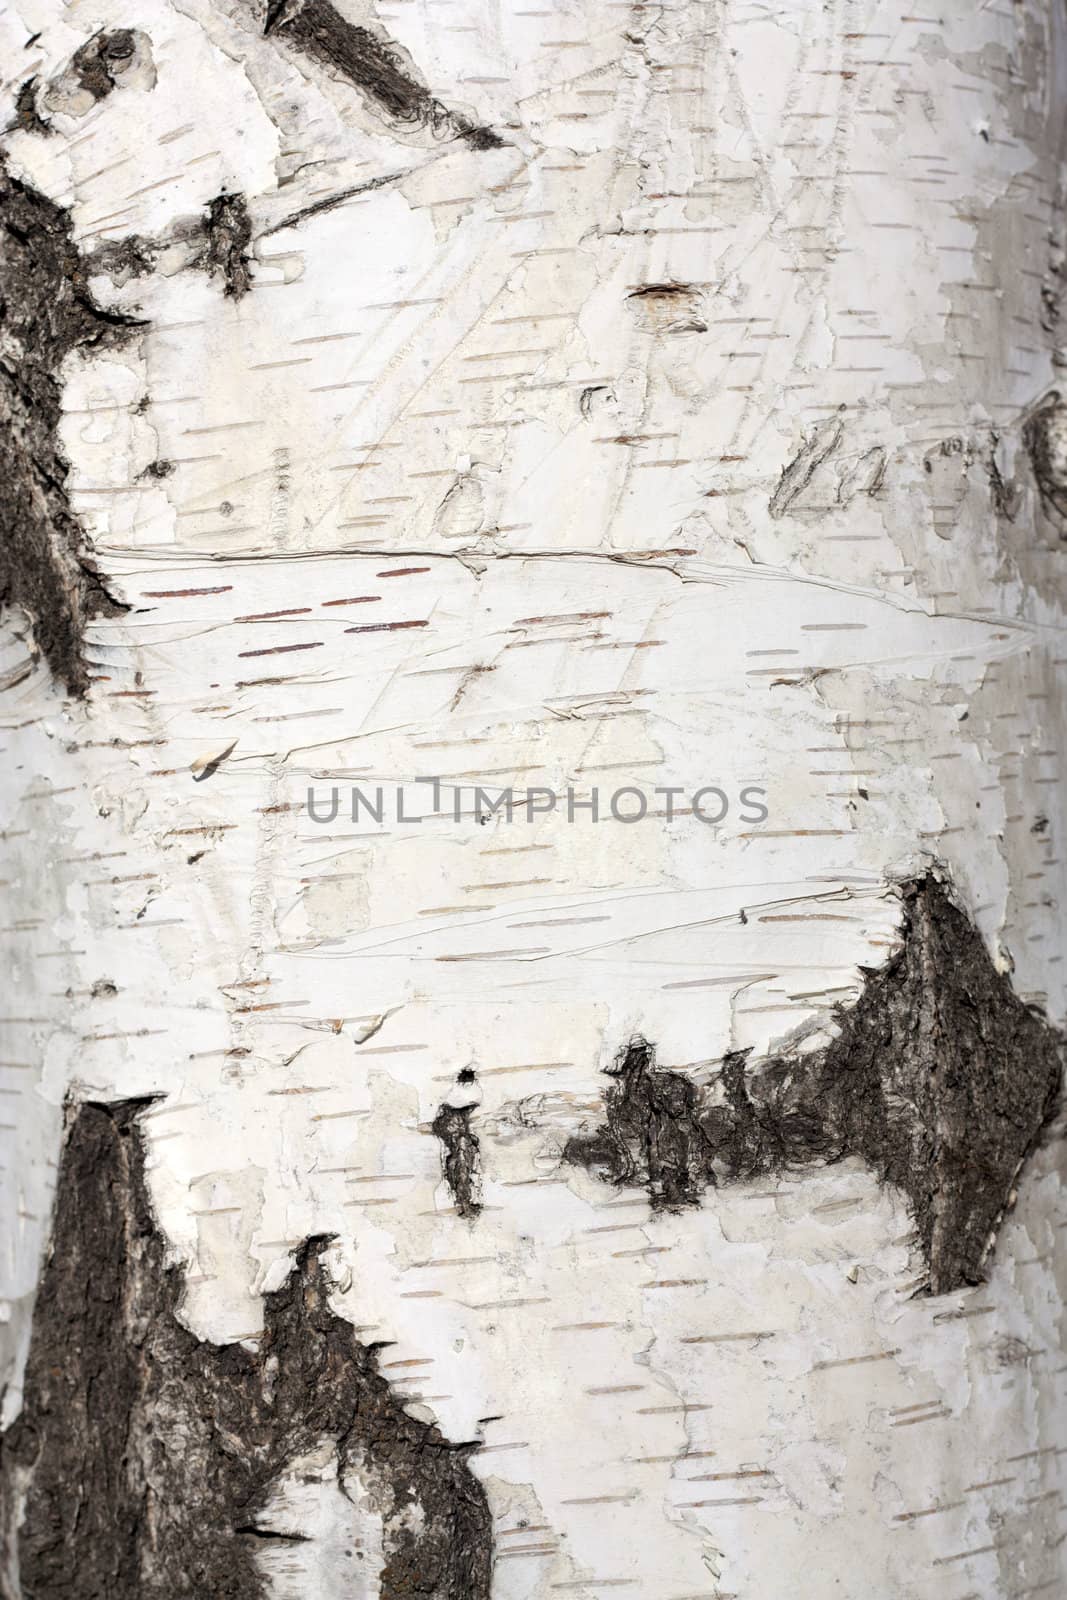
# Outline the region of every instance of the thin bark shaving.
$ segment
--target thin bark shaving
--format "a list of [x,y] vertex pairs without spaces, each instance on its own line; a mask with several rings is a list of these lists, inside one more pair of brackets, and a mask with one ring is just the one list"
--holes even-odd
[[[324,1441],[335,1441],[341,1490],[354,1474],[383,1518],[384,1540],[380,1600],[485,1600],[489,1593],[491,1528],[486,1496],[467,1463],[477,1444],[448,1442],[435,1427],[410,1416],[377,1369],[376,1346],[362,1344],[353,1326],[330,1310],[325,1236],[305,1240],[283,1287],[265,1296],[265,1327],[260,1345],[202,1343],[178,1321],[185,1273],[165,1263],[165,1245],[149,1206],[139,1117],[150,1101],[131,1100],[108,1105],[88,1103],[70,1111],[58,1185],[51,1250],[38,1296],[22,1414],[0,1441],[0,1473],[6,1529],[17,1542],[19,1580],[25,1600],[180,1600],[254,1600],[268,1591],[255,1557],[265,1540],[292,1537],[262,1522],[273,1489],[290,1464]],[[352,1584],[358,1583],[358,1496],[353,1498]]]
[[932,874],[903,886],[903,942],[884,968],[869,972],[861,1000],[838,1016],[839,1034],[825,1049],[764,1060],[749,1068],[745,1052],[725,1057],[717,1082],[705,1089],[678,1072],[655,1068],[651,1046],[635,1038],[609,1071],[615,1080],[606,1097],[606,1120],[596,1132],[568,1140],[564,1160],[598,1169],[610,1183],[645,1185],[655,1208],[694,1206],[707,1186],[861,1156],[879,1178],[903,1191],[910,1204],[929,1269],[929,1290],[938,1295],[981,1280],[982,1267],[1023,1165],[1055,1107],[1062,1076],[1064,1039],[1019,998],[991,960],[980,935]]

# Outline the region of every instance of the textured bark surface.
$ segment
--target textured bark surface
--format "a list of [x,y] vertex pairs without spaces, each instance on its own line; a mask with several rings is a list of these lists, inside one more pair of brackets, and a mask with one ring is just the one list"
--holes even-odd
[[376,1346],[362,1344],[351,1324],[331,1311],[326,1239],[308,1239],[297,1249],[291,1276],[265,1302],[266,1325],[258,1349],[201,1343],[178,1320],[185,1274],[165,1262],[165,1244],[150,1212],[139,1118],[145,1102],[71,1107],[59,1178],[52,1245],[38,1297],[22,1415],[0,1442],[6,1536],[16,1538],[23,1600],[252,1600],[268,1591],[256,1556],[263,1542],[303,1538],[300,1530],[273,1529],[265,1513],[272,1491],[289,1467],[326,1440],[335,1445],[337,1482],[351,1504],[351,1537],[338,1578],[353,1585],[375,1582],[362,1541],[357,1484],[380,1515],[383,1531],[380,1600],[485,1600],[489,1593],[490,1521],[484,1491],[465,1464],[472,1450],[407,1414],[378,1370]]
[[[44,1487],[61,1479],[60,1432],[38,1451],[16,1419],[68,1403],[34,1318],[69,1105],[137,1105],[151,1233],[183,1298],[143,1324],[207,1416],[172,1425],[133,1331],[99,1367],[121,1420],[127,1383],[161,1412],[166,1461],[226,1459],[201,1496],[271,1600],[379,1600],[380,1574],[419,1519],[334,1430],[377,1372],[419,1439],[454,1444],[492,1522],[492,1600],[797,1600],[1016,1600],[1065,1588],[1063,1353],[1067,1312],[1063,1107],[1035,1142],[1067,1001],[1065,773],[1067,10],[1059,0],[940,0],[936,10],[857,0],[559,0],[283,0],[10,0],[0,14],[5,172],[23,236],[1,236],[12,285],[0,331],[17,562],[0,615],[0,956],[11,979],[0,1021],[0,1421]],[[341,1350],[363,1389],[323,1388],[324,1436],[279,1422],[263,1351],[294,1340],[289,1406]],[[112,1237],[85,1212],[81,1297]],[[172,1551],[187,1501],[144,1500]],[[110,1459],[101,1467],[128,1533],[133,1480]],[[61,1490],[23,1526],[80,1528]],[[385,816],[350,805],[350,786],[386,796]],[[90,562],[122,611],[94,609]],[[79,1501],[112,1564],[120,1541]]]
[[564,1159],[592,1166],[617,1185],[646,1184],[653,1206],[693,1206],[706,1186],[861,1156],[878,1178],[904,1191],[914,1217],[935,1295],[976,1283],[1027,1156],[1056,1108],[1063,1072],[1064,1037],[1016,996],[1007,977],[995,969],[980,937],[934,875],[903,885],[903,947],[881,969],[868,973],[861,999],[840,1013],[838,1034],[828,1046],[803,1054],[767,1057],[749,1068],[744,1052],[728,1057],[706,1091],[681,1074],[654,1069],[652,1048],[643,1040],[631,1043],[610,1071],[618,1083],[608,1091],[606,1121],[598,1132],[569,1139]]

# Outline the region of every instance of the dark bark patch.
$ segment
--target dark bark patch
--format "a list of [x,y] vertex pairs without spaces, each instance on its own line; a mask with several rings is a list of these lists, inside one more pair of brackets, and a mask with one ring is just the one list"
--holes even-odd
[[135,234],[98,244],[86,258],[90,272],[107,274],[117,286],[153,273],[163,252],[174,252],[169,270],[200,270],[221,280],[224,294],[240,299],[251,286],[249,249],[253,238],[252,218],[244,194],[225,192],[215,197],[200,216],[179,219],[157,237]]
[[1058,392],[1053,391],[1027,421],[1023,431],[1023,442],[1028,454],[1044,510],[1057,524],[1062,537],[1067,517],[1067,406]]
[[475,124],[461,114],[449,110],[402,65],[398,52],[368,28],[351,23],[327,0],[269,0],[264,32],[281,36],[308,57],[358,88],[394,121],[456,135],[479,151],[502,146],[503,140],[491,129]]
[[121,286],[132,279],[147,276],[153,269],[159,245],[142,235],[132,234],[117,240],[107,240],[96,246],[86,257],[86,265],[91,273],[102,273],[108,275],[116,285]]
[[77,118],[83,117],[119,88],[151,89],[157,80],[150,38],[135,27],[96,32],[81,45],[64,68],[45,90],[42,99],[46,110]]
[[14,177],[0,164],[0,513],[0,601],[22,605],[32,618],[35,641],[58,679],[74,694],[84,693],[88,680],[83,658],[84,627],[89,619],[125,610],[109,594],[88,553],[85,532],[70,506],[67,484],[68,465],[60,453],[58,434],[61,411],[60,366],[71,351],[110,348],[126,340],[136,323],[98,307],[88,292],[84,264],[73,241],[69,214],[38,191]]
[[642,1039],[632,1041],[611,1069],[604,1124],[594,1132],[568,1140],[563,1159],[592,1168],[613,1184],[643,1185],[654,1206],[674,1209],[697,1204],[705,1187],[861,1156],[881,1181],[895,1185],[907,1197],[927,1261],[930,1292],[941,1293],[982,1281],[982,1268],[1023,1164],[1056,1106],[1062,1077],[1065,1039],[1020,999],[991,960],[981,936],[932,874],[903,885],[902,945],[883,968],[868,972],[860,1000],[837,1015],[838,1035],[825,1049],[749,1063],[745,1053],[728,1055],[714,1081],[702,1087],[682,1074],[655,1068],[652,1048]]
[[150,1209],[139,1118],[149,1101],[71,1107],[60,1168],[51,1247],[38,1294],[21,1415],[0,1441],[0,1473],[7,1523],[16,1541],[24,1600],[257,1600],[266,1590],[254,1553],[261,1540],[279,1537],[261,1520],[274,1486],[292,1463],[325,1440],[336,1440],[340,1487],[354,1470],[378,1506],[384,1530],[381,1600],[489,1600],[491,1521],[484,1491],[467,1464],[476,1444],[450,1444],[435,1427],[410,1417],[377,1368],[376,1351],[328,1307],[331,1283],[322,1258],[328,1239],[312,1237],[299,1248],[287,1283],[264,1299],[265,1327],[260,1346],[203,1344],[178,1321],[185,1271],[165,1264],[165,1245]]
[[26,80],[21,86],[16,96],[15,113],[8,125],[6,131],[20,131],[42,135],[49,135],[54,131],[50,123],[42,117],[37,104],[37,93],[40,79],[35,76]]
[[777,519],[787,514],[812,481],[817,471],[839,448],[844,435],[844,424],[840,413],[816,424],[806,436],[801,447],[783,469],[768,507],[771,517]]
[[136,34],[131,28],[109,31],[102,31],[85,42],[72,57],[70,69],[80,87],[88,91],[97,102],[107,97],[116,86],[117,77],[133,60],[137,46]]
[[442,1163],[444,1176],[455,1202],[457,1212],[461,1217],[472,1219],[478,1216],[482,1209],[480,1198],[480,1142],[472,1127],[473,1105],[453,1106],[444,1103],[438,1111],[432,1125],[432,1131],[443,1146]]
[[207,212],[203,264],[209,275],[221,277],[226,295],[236,298],[243,296],[251,286],[248,250],[252,237],[252,225],[247,203],[243,195],[222,193],[210,202]]

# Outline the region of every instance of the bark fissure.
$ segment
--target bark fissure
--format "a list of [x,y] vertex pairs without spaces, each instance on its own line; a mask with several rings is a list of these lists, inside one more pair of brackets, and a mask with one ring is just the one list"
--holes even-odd
[[654,1207],[695,1206],[708,1186],[861,1156],[879,1178],[907,1196],[928,1266],[930,1291],[938,1294],[981,1281],[982,1268],[1022,1166],[1056,1105],[1062,1076],[1064,1038],[1020,999],[994,965],[980,935],[934,875],[903,885],[902,945],[883,968],[868,972],[860,1001],[838,1015],[838,1035],[826,1048],[749,1063],[746,1052],[728,1055],[714,1081],[703,1087],[681,1073],[655,1067],[652,1046],[635,1038],[611,1068],[605,1120],[595,1132],[569,1139],[563,1158],[599,1171],[610,1183],[646,1186]]
[[165,1244],[149,1208],[140,1117],[149,1102],[136,1100],[71,1109],[60,1170],[51,1249],[38,1297],[21,1415],[0,1442],[5,1521],[17,1539],[21,1592],[29,1600],[123,1600],[188,1597],[251,1600],[267,1592],[254,1552],[267,1540],[295,1538],[269,1524],[270,1493],[290,1464],[322,1441],[335,1441],[340,1490],[353,1473],[374,1502],[384,1524],[380,1600],[487,1600],[492,1536],[486,1496],[467,1463],[477,1444],[448,1442],[436,1428],[409,1415],[377,1368],[377,1346],[362,1344],[353,1326],[330,1310],[325,1236],[305,1240],[284,1286],[264,1298],[265,1326],[259,1346],[204,1344],[178,1321],[185,1270],[165,1265]]
[[41,114],[37,105],[37,96],[40,80],[36,75],[26,80],[19,89],[15,102],[15,112],[5,131],[9,132],[17,130],[44,136],[48,136],[54,131],[51,125]]
[[817,424],[810,432],[797,452],[782,471],[778,484],[770,500],[768,509],[771,517],[776,520],[787,514],[793,504],[811,482],[819,467],[838,451],[844,435],[844,425],[839,414]]

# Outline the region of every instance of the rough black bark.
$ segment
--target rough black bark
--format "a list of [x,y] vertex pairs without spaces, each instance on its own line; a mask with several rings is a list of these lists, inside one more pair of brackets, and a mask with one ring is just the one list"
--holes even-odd
[[11,175],[0,162],[0,572],[0,601],[22,605],[32,618],[35,641],[55,674],[71,692],[82,693],[88,684],[82,646],[86,621],[125,609],[109,595],[91,560],[84,531],[69,504],[67,468],[58,443],[61,402],[60,366],[72,350],[111,347],[130,335],[131,320],[104,311],[91,298],[68,214],[41,193]]
[[1016,996],[1007,978],[996,970],[980,935],[932,874],[903,885],[902,946],[883,968],[867,972],[864,993],[855,1005],[838,1013],[838,1035],[825,1049],[748,1064],[745,1053],[729,1055],[712,1083],[702,1087],[680,1073],[655,1068],[652,1047],[634,1039],[611,1069],[604,1124],[593,1133],[570,1139],[564,1159],[596,1169],[612,1183],[645,1185],[655,1207],[675,1208],[697,1204],[706,1186],[858,1156],[908,1198],[928,1265],[930,1292],[941,1293],[981,1281],[982,1266],[1023,1164],[1056,1106],[1064,1061],[1064,1037]]
[[377,1369],[376,1348],[362,1344],[352,1325],[330,1311],[324,1237],[306,1240],[284,1287],[265,1297],[265,1331],[259,1347],[203,1344],[177,1320],[185,1272],[165,1265],[165,1246],[149,1207],[139,1115],[147,1101],[71,1109],[59,1176],[52,1244],[37,1300],[22,1414],[0,1442],[0,1471],[6,1526],[17,1541],[22,1600],[253,1600],[266,1593],[254,1556],[264,1538],[278,1537],[260,1520],[273,1488],[289,1464],[325,1440],[336,1440],[340,1486],[355,1471],[382,1514],[384,1530],[383,1600],[488,1600],[492,1526],[484,1491],[467,1464],[476,1444],[451,1444],[434,1427],[410,1417]]

